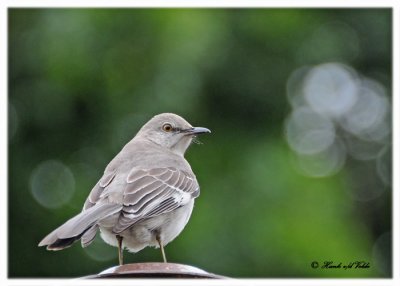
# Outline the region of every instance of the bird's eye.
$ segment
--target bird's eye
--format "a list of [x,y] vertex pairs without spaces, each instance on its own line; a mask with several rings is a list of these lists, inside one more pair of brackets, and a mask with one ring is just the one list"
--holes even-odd
[[172,125],[168,123],[164,124],[162,127],[163,131],[167,132],[171,132],[173,129]]

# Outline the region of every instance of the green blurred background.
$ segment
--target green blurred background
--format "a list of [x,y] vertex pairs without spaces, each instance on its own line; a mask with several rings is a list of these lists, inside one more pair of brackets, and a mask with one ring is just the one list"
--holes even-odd
[[[181,115],[194,125],[208,127],[214,133],[200,138],[203,144],[193,145],[186,155],[199,180],[201,191],[189,224],[178,238],[165,248],[169,262],[189,264],[218,274],[235,277],[388,277],[392,275],[391,252],[391,31],[392,10],[388,9],[8,9],[9,47],[9,228],[9,277],[76,277],[96,273],[117,264],[117,250],[103,243],[98,239],[85,250],[78,244],[61,252],[50,252],[36,246],[46,234],[80,211],[86,196],[100,177],[106,165],[148,119],[161,112],[173,112]],[[370,262],[370,269],[312,269],[312,261],[346,264],[355,261]],[[161,261],[160,250],[148,248],[136,254],[126,254],[126,263]]]

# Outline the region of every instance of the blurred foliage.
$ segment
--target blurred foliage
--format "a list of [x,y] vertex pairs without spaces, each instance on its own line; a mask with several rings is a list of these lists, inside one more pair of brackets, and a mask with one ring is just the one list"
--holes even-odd
[[[36,245],[47,233],[81,210],[85,198],[102,173],[106,165],[148,119],[161,112],[173,112],[181,115],[194,125],[209,127],[213,133],[199,139],[205,144],[192,146],[186,155],[201,184],[201,196],[197,199],[192,218],[180,236],[165,248],[170,262],[190,264],[218,274],[236,277],[391,277],[391,186],[371,200],[360,201],[351,196],[354,186],[362,185],[365,179],[375,174],[374,164],[369,161],[357,161],[349,158],[344,168],[332,176],[317,178],[304,176],[293,163],[294,154],[284,138],[284,123],[290,111],[286,90],[286,83],[291,73],[299,67],[331,62],[341,62],[378,81],[391,93],[391,9],[9,9],[9,24],[9,273],[9,277],[77,277],[99,272],[118,263],[116,249],[98,241],[84,250],[79,244],[60,252],[49,252]],[[345,263],[363,260],[371,263],[370,269],[312,269],[311,261],[328,261]],[[136,254],[126,254],[126,262],[162,261],[158,250],[148,248]],[[49,198],[57,201],[49,205],[35,195],[53,192],[52,183],[59,193],[71,192],[59,201],[57,195]],[[362,169],[361,175],[354,175],[355,166],[373,166]],[[391,159],[389,155],[383,166],[390,171]],[[55,184],[59,180],[68,180],[67,184]],[[46,172],[53,177],[39,176]]]

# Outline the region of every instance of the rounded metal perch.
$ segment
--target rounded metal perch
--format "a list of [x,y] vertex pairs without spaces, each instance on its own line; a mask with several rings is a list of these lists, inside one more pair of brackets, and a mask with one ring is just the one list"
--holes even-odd
[[127,264],[119,266],[115,266],[110,268],[103,271],[98,274],[84,277],[85,278],[197,278],[220,279],[228,278],[226,277],[207,272],[199,268],[187,265],[172,263],[157,263],[151,262],[149,263],[139,263]]

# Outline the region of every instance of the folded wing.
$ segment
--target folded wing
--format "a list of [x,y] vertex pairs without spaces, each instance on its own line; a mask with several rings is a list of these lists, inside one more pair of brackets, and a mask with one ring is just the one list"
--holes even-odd
[[139,221],[172,211],[188,203],[193,198],[199,196],[199,187],[196,178],[193,174],[173,168],[157,168],[148,170],[141,170],[133,169],[128,175],[126,179],[126,185],[124,190],[123,205],[118,222],[113,229],[113,233],[119,233],[123,231]]

